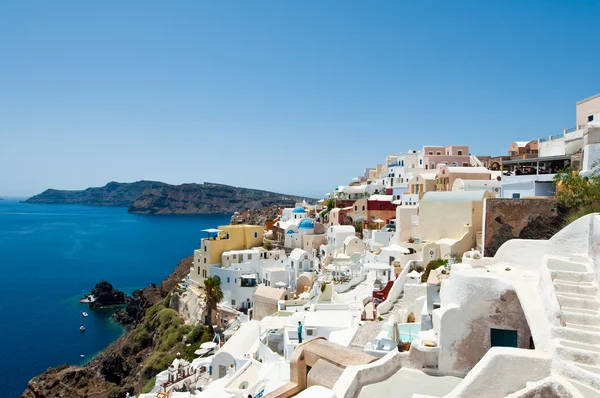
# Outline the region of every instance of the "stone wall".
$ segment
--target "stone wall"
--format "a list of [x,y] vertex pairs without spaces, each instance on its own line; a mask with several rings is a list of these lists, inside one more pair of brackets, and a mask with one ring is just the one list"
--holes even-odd
[[509,198],[490,198],[486,200],[484,212],[484,255],[492,257],[503,243],[513,238],[528,239],[548,239],[561,229],[565,222],[565,211],[557,206],[556,198],[523,198],[519,199]]

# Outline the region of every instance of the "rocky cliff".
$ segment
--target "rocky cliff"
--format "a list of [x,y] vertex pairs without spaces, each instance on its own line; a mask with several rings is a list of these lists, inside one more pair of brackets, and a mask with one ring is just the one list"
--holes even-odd
[[248,210],[240,212],[234,214],[231,218],[230,224],[234,225],[236,224],[259,225],[264,225],[266,221],[270,221],[273,220],[279,216],[279,210],[280,206],[270,206],[262,209]]
[[48,370],[30,380],[26,389],[20,397],[25,398],[84,397],[92,398],[125,397],[127,393],[139,395],[144,383],[148,382],[148,374],[154,374],[166,367],[165,363],[175,357],[176,350],[182,350],[182,346],[170,346],[163,342],[167,336],[160,335],[173,326],[176,333],[182,334],[192,327],[183,323],[174,311],[167,308],[170,300],[169,293],[188,272],[193,262],[193,256],[180,261],[176,269],[158,286],[153,284],[135,292],[124,309],[119,310],[113,317],[123,323],[128,331],[83,367],[66,364]]
[[293,206],[295,203],[309,198],[212,183],[172,185],[159,182],[147,181],[141,181],[132,183],[109,182],[105,187],[90,188],[79,191],[66,191],[49,189],[26,200],[25,203],[68,204],[75,204],[99,206],[120,206],[129,208],[129,212],[141,214],[195,214],[228,213],[260,209],[273,205],[284,206]]
[[93,288],[91,294],[97,299],[88,305],[92,308],[98,308],[119,305],[125,304],[129,301],[129,297],[123,292],[113,288],[113,287],[109,282],[105,281],[101,281]]

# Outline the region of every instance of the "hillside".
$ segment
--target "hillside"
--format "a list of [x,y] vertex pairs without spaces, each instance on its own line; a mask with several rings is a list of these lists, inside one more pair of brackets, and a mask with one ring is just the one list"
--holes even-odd
[[78,191],[70,191],[49,189],[26,200],[25,203],[66,204],[74,204],[98,206],[115,206],[128,207],[130,213],[145,214],[193,214],[232,213],[240,211],[260,209],[273,205],[286,206],[292,206],[297,202],[307,198],[264,191],[212,183],[172,185],[160,182],[145,181],[130,183],[109,182],[105,187],[88,188]]

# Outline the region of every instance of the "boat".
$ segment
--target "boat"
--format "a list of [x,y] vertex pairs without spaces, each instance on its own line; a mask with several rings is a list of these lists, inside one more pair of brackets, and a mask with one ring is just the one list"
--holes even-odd
[[86,356],[84,354],[80,354],[80,357],[83,358]]
[[86,312],[82,312],[82,316],[87,317],[88,317],[88,313]]
[[81,325],[79,329],[82,331],[85,331],[85,327],[82,325],[82,327]]

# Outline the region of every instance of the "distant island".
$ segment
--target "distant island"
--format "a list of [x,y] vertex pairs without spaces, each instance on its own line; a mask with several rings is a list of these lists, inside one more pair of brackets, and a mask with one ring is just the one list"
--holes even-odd
[[129,213],[158,215],[181,214],[200,214],[231,213],[249,210],[256,210],[271,206],[292,206],[299,201],[312,199],[304,197],[211,183],[172,185],[160,182],[150,181],[139,181],[131,183],[110,182],[103,187],[94,187],[83,190],[61,190],[49,189],[24,201],[25,203],[42,204],[74,204],[98,206],[128,207]]

